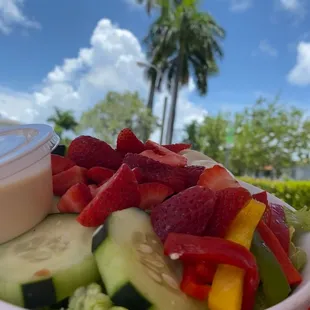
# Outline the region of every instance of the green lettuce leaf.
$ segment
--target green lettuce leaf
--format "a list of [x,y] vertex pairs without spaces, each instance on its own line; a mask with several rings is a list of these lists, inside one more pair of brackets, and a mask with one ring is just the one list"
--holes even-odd
[[298,271],[301,271],[307,262],[307,255],[305,251],[301,248],[296,246],[295,245],[292,240],[295,232],[295,228],[292,226],[290,226],[289,229],[290,234],[290,238],[291,242],[290,241],[289,255],[290,259],[294,266]]
[[289,254],[290,258],[290,259],[294,266],[298,271],[301,271],[307,262],[307,255],[305,251],[299,247],[296,247],[291,241]]
[[286,208],[283,208],[285,213],[286,221],[288,225],[294,227],[295,229],[299,229],[303,231],[310,231],[310,210],[306,207],[304,207],[300,209],[295,211],[290,210]]

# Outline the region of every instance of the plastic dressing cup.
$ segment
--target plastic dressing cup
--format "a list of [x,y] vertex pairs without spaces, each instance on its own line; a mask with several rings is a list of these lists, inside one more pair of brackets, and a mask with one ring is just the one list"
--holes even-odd
[[51,127],[47,125],[31,124],[27,125],[12,126],[0,129],[0,244],[8,241],[18,236],[31,229],[48,215],[51,209],[53,196],[52,183],[51,160],[51,152],[59,144],[59,138]]

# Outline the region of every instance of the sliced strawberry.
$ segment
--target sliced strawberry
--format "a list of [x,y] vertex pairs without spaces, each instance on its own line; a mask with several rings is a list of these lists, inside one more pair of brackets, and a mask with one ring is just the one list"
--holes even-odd
[[59,173],[69,169],[75,165],[75,163],[71,160],[69,158],[53,154],[51,156],[51,163],[52,171],[52,175],[55,175]]
[[77,218],[78,222],[84,226],[91,227],[96,227],[104,223],[107,217],[113,212],[132,207],[137,207],[140,202],[140,195],[137,182],[133,172],[126,164],[123,164],[113,176],[103,185],[98,189],[98,193]]
[[80,213],[88,204],[92,199],[93,198],[90,191],[89,187],[85,184],[81,183],[77,183],[67,190],[67,192],[63,195],[59,201],[57,206],[58,210],[62,213]]
[[225,168],[219,165],[216,165],[211,168],[206,168],[199,178],[198,185],[202,186],[207,187],[215,191],[218,191],[227,188],[233,188],[240,187],[239,183],[233,178]]
[[229,226],[236,216],[241,209],[249,202],[251,198],[251,194],[245,189],[241,187],[237,188],[230,187],[232,188],[227,188],[217,191],[217,199],[212,217],[205,231],[205,235],[219,237],[225,237],[225,235]]
[[271,217],[270,218],[270,228],[275,235],[278,239],[282,246],[284,250],[287,254],[289,253],[290,237],[289,233],[289,229],[286,223],[285,216],[285,214],[282,206],[277,204],[270,204]]
[[143,176],[142,172],[140,168],[136,167],[137,168],[133,168],[132,170],[136,178],[136,179],[139,184],[142,183],[143,183]]
[[155,183],[148,183],[140,184],[139,186],[139,190],[141,199],[139,207],[142,209],[151,209],[155,206],[161,203],[168,197],[173,194],[173,190],[169,187],[163,184],[153,182]]
[[265,204],[266,208],[264,213],[263,218],[265,222],[269,227],[270,225],[271,217],[271,213],[270,206],[269,206],[267,193],[266,191],[262,191],[262,192],[255,194],[252,195],[253,199],[254,199]]
[[97,185],[91,184],[89,185],[88,186],[90,191],[93,198],[96,196],[99,189],[99,187]]
[[178,143],[176,144],[162,145],[162,146],[175,153],[178,153],[184,150],[189,149],[190,149],[192,145],[191,144],[183,143]]
[[152,209],[151,220],[154,230],[161,240],[164,242],[169,233],[173,232],[176,233],[184,233],[194,235],[203,235],[212,216],[216,200],[216,196],[212,190],[199,186],[195,186],[184,190],[184,191],[173,196]]
[[69,188],[78,183],[87,183],[87,176],[86,178],[87,169],[77,166],[73,166],[73,167],[65,171],[59,173],[53,176],[53,189],[54,195],[59,196],[60,196],[64,195]]
[[183,156],[175,153],[156,143],[150,140],[146,141],[145,146],[147,150],[141,153],[141,155],[151,158],[158,161],[172,166],[179,167],[184,167],[187,163],[187,159]]
[[115,170],[119,168],[121,164],[123,159],[121,155],[117,152],[109,145],[103,141],[89,136],[80,136],[73,140],[70,145],[68,149],[68,157],[72,160],[78,165],[82,167],[89,169],[93,167],[103,167]]
[[145,149],[144,143],[140,141],[132,131],[132,130],[128,128],[124,128],[126,129],[121,130],[117,138],[117,145],[116,150],[124,154],[129,153],[140,153],[144,151]]
[[157,182],[162,183],[172,188],[175,192],[179,192],[183,190],[187,187],[187,175],[184,170],[177,167],[173,167],[159,162],[141,155],[128,153],[125,157],[123,162],[127,164],[131,169],[139,168],[143,176],[143,182]]
[[101,167],[93,167],[87,171],[87,177],[92,181],[97,184],[101,184],[111,178],[115,172],[114,170],[109,169]]
[[197,184],[202,173],[204,172],[205,168],[204,166],[187,166],[183,168],[184,172],[187,182],[187,187],[191,187],[197,185]]

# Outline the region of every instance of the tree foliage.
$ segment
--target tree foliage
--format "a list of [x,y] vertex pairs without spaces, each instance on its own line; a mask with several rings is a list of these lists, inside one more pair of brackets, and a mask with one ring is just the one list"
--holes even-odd
[[94,107],[83,113],[80,122],[79,131],[91,130],[94,136],[107,142],[113,144],[115,143],[117,135],[123,128],[128,127],[132,129],[141,140],[145,132],[145,127],[150,133],[156,128],[156,118],[149,114],[145,105],[137,92],[133,93],[129,92],[120,93],[114,92],[110,92],[106,95],[105,99],[96,104]]
[[67,137],[64,137],[64,133],[70,131],[75,132],[77,128],[78,124],[75,118],[73,111],[67,110],[62,110],[56,107],[54,109],[55,111],[53,115],[47,119],[48,122],[53,124],[54,126],[54,131],[58,134],[61,139],[61,143],[67,145],[69,144],[71,140]]
[[196,149],[209,155],[218,161],[223,163],[225,157],[226,135],[228,127],[233,126],[235,132],[233,145],[229,153],[230,167],[237,175],[250,174],[257,174],[262,171],[268,166],[273,168],[276,176],[280,176],[286,169],[298,163],[304,163],[309,162],[310,146],[310,120],[305,119],[301,110],[278,103],[280,98],[276,98],[270,102],[262,98],[257,101],[253,106],[246,108],[241,112],[234,115],[233,118],[220,114],[215,117],[207,117],[202,124],[193,123],[186,127],[187,140],[192,141]]
[[219,162],[224,162],[224,151],[226,139],[226,133],[229,123],[229,122],[226,116],[222,114],[218,114],[216,117],[206,116],[204,120],[201,124],[194,122],[190,124],[186,127],[186,140],[192,143],[192,147],[206,154],[215,160]]
[[219,42],[225,37],[225,32],[223,28],[219,26],[211,15],[206,12],[199,12],[197,0],[184,0],[180,1],[163,1],[164,5],[161,6],[161,13],[151,26],[149,32],[144,41],[147,50],[147,54],[150,62],[156,66],[160,65],[162,72],[166,77],[160,81],[167,81],[167,88],[172,91],[172,102],[167,133],[167,142],[171,143],[173,132],[176,110],[179,87],[188,84],[190,76],[193,76],[198,90],[201,95],[206,94],[208,89],[208,78],[218,72],[217,60],[223,57],[223,53]]

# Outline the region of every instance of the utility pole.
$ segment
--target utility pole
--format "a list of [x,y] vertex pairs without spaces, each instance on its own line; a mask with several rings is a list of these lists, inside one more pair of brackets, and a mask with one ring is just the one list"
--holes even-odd
[[166,95],[164,101],[163,113],[162,118],[161,129],[160,144],[163,144],[163,140],[165,125],[166,114],[167,106],[168,98]]

